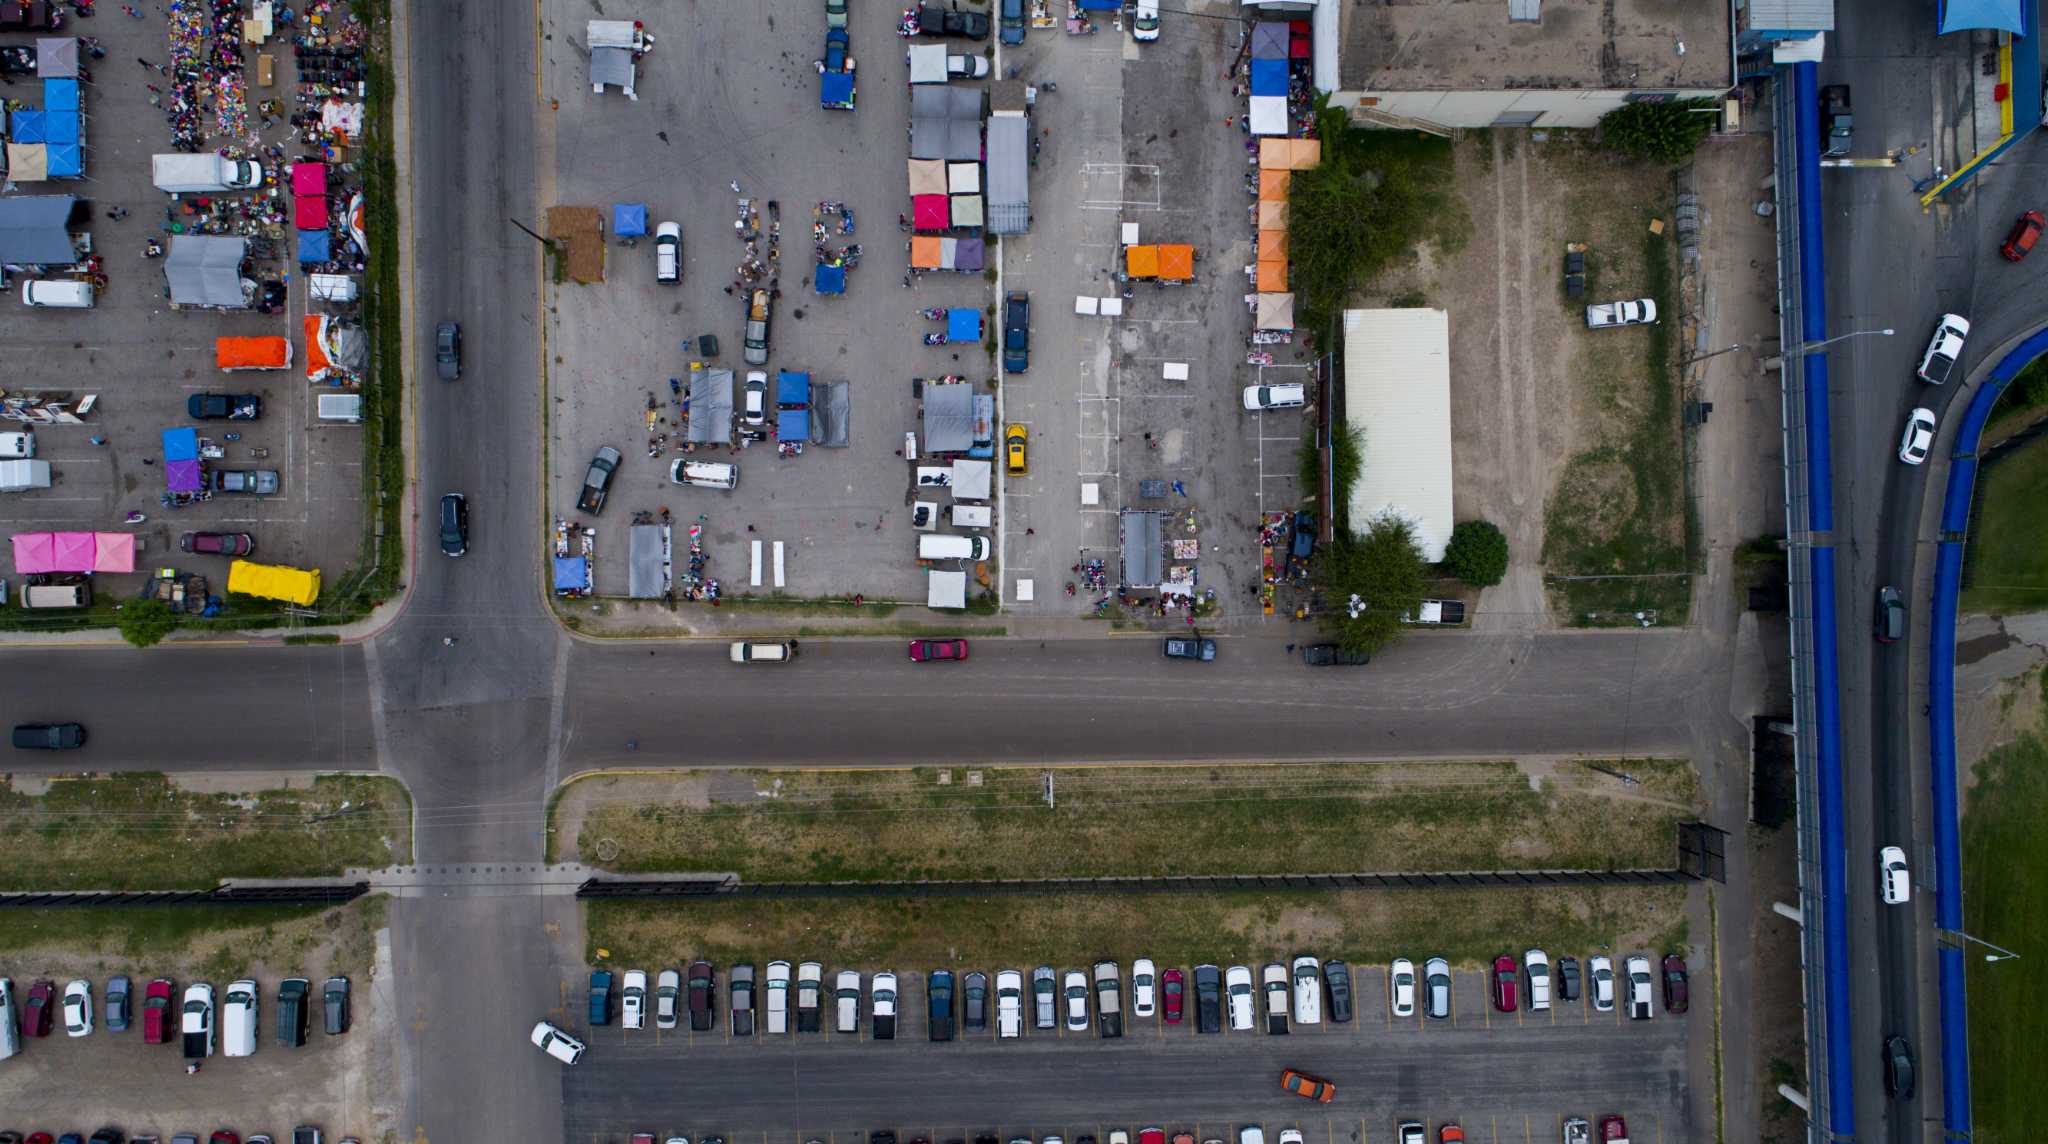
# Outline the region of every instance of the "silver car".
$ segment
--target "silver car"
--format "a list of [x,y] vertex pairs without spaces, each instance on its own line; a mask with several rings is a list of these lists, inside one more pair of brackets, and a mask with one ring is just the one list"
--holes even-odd
[[1424,969],[1424,1009],[1427,1016],[1433,1019],[1448,1019],[1450,1015],[1452,983],[1450,968],[1446,959],[1439,957],[1427,959]]
[[1066,1028],[1070,1031],[1087,1031],[1089,1027],[1089,1013],[1088,998],[1089,988],[1087,975],[1080,970],[1069,970],[1063,978],[1063,993],[1065,998]]
[[1588,965],[1590,985],[1589,990],[1592,1006],[1596,1011],[1609,1012],[1615,1008],[1615,977],[1611,958],[1603,954],[1590,958]]
[[1051,966],[1040,966],[1032,972],[1032,988],[1034,1000],[1034,1027],[1042,1030],[1057,1028],[1057,974]]

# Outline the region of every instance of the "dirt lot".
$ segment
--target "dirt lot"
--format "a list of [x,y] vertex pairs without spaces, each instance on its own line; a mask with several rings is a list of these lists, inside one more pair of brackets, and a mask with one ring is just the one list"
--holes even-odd
[[[35,911],[11,916],[0,948],[20,999],[36,979],[89,978],[99,1004],[107,977],[125,973],[134,985],[136,1014],[130,1031],[110,1034],[101,1019],[90,1037],[73,1040],[58,1027],[47,1039],[29,1040],[22,1055],[0,1074],[0,1129],[86,1132],[110,1124],[134,1133],[208,1132],[221,1127],[286,1139],[295,1124],[319,1125],[329,1139],[375,1136],[378,1061],[388,1060],[394,1036],[386,1006],[377,1001],[372,977],[385,902],[373,897],[328,912],[253,907]],[[258,1051],[250,1058],[212,1057],[197,1075],[187,1075],[178,1045],[144,1045],[140,1029],[140,996],[147,980],[169,976],[180,990],[194,980],[211,981],[218,992],[236,978],[250,977],[262,984]],[[311,978],[315,988],[329,975],[348,975],[353,985],[352,1031],[336,1038],[323,1035],[317,1008],[310,1018],[307,1044],[293,1051],[275,1043],[274,1015],[277,984],[289,975]]]

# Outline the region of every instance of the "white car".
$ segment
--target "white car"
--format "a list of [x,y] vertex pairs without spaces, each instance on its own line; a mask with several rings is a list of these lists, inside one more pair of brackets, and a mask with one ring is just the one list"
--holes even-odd
[[1157,977],[1155,963],[1147,957],[1134,960],[1132,978],[1132,1010],[1134,1017],[1153,1017],[1156,1011]]
[[996,1014],[997,1034],[1000,1039],[1014,1039],[1021,1036],[1023,979],[1021,973],[1015,970],[1001,970],[996,977]]
[[1266,1003],[1265,1008],[1268,1034],[1287,1034],[1291,995],[1287,967],[1278,961],[1262,966],[1261,983]]
[[222,1051],[226,1057],[249,1057],[256,1051],[260,1032],[258,1011],[260,993],[258,983],[251,978],[230,982],[224,993],[220,1013]]
[[1641,955],[1629,956],[1626,962],[1626,970],[1628,981],[1628,1001],[1630,1018],[1640,1020],[1652,1017],[1652,990],[1653,980],[1648,958]]
[[1544,950],[1530,949],[1525,952],[1524,965],[1527,981],[1527,1004],[1530,1011],[1548,1011],[1552,1004],[1551,962]]
[[764,1005],[767,1032],[771,1034],[784,1034],[789,1032],[791,966],[787,961],[778,960],[769,962],[766,968]]
[[1276,385],[1253,385],[1245,387],[1242,394],[1243,409],[1250,411],[1300,408],[1306,405],[1306,386],[1298,382]]
[[1278,1144],[1304,1144],[1304,1135],[1298,1128],[1287,1128],[1280,1131],[1278,1138]]
[[1604,955],[1591,957],[1588,963],[1589,991],[1592,1006],[1596,1011],[1609,1012],[1615,1008],[1615,980],[1613,966],[1610,958]]
[[567,1066],[576,1064],[585,1050],[583,1043],[549,1022],[541,1021],[536,1024],[530,1034],[531,1043]]
[[1395,1017],[1411,1017],[1415,1014],[1416,996],[1416,978],[1414,965],[1411,959],[1399,958],[1391,963],[1389,976],[1390,1010]]
[[743,419],[746,425],[761,426],[766,420],[767,375],[765,371],[751,370],[746,373],[743,389]]
[[990,73],[990,61],[984,57],[976,55],[950,54],[946,57],[948,76],[952,79],[985,79]]
[[1919,407],[1910,413],[1902,435],[1898,458],[1908,465],[1919,465],[1925,461],[1930,451],[1934,440],[1936,427],[1936,416],[1929,408]]
[[1255,1011],[1253,976],[1249,967],[1235,964],[1227,970],[1225,976],[1225,989],[1228,1011],[1228,1023],[1231,1031],[1249,1031],[1253,1028]]
[[658,1029],[672,1029],[677,1026],[680,1003],[681,977],[675,969],[663,969],[657,976],[655,1012],[655,1021]]
[[[181,1009],[180,1029],[183,1036],[201,1035],[203,1051],[196,1056],[208,1057],[213,1054],[215,1046],[215,1033],[214,1012],[215,994],[212,985],[203,982],[190,985],[184,992]],[[186,1041],[188,1060],[196,1055],[191,1052],[192,1042]]]
[[1065,1025],[1068,1031],[1086,1031],[1089,1027],[1088,998],[1088,977],[1081,970],[1070,970],[1065,973],[1062,984],[1062,992],[1065,999],[1066,1017]]
[[1413,1121],[1403,1121],[1397,1127],[1396,1144],[1427,1144],[1426,1137],[1426,1128],[1421,1122]]
[[1881,849],[1879,855],[1881,896],[1885,904],[1892,905],[1906,904],[1910,900],[1911,884],[1905,854],[1902,848],[1897,846],[1886,846]]
[[1323,984],[1320,962],[1312,955],[1299,955],[1292,962],[1294,1020],[1300,1025],[1321,1024],[1321,1003]]
[[91,982],[78,978],[68,983],[64,989],[62,1013],[67,1034],[72,1037],[83,1037],[91,1034],[94,1026]]
[[636,1030],[645,1028],[647,977],[644,971],[629,970],[624,973],[623,980],[621,1012],[621,1021],[623,1028]]
[[1924,353],[1916,372],[1921,380],[1936,385],[1944,384],[1958,360],[1971,327],[1967,319],[1955,314],[1944,314],[1938,324]]
[[1142,42],[1158,40],[1160,32],[1160,20],[1158,0],[1137,0],[1132,25],[1132,39]]
[[894,972],[880,971],[873,975],[871,983],[871,1005],[874,1037],[878,1040],[893,1040],[897,1014],[898,978]]
[[858,1031],[858,1014],[860,995],[860,974],[853,970],[841,970],[837,976],[834,994],[836,1009],[835,1032],[851,1035]]
[[1265,1144],[1263,1129],[1258,1126],[1247,1126],[1240,1129],[1237,1138],[1238,1144]]
[[681,233],[679,224],[672,221],[660,222],[656,229],[656,260],[657,282],[663,284],[674,284],[680,281],[681,249]]
[[1654,324],[1658,317],[1656,305],[1653,299],[1643,298],[1634,300],[1612,302],[1587,306],[1585,312],[1586,325],[1593,329],[1649,324]]

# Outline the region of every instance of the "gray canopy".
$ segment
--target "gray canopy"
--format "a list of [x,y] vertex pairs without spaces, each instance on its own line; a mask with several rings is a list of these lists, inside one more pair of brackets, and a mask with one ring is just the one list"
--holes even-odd
[[924,392],[923,432],[924,436],[923,448],[928,454],[966,452],[973,444],[972,387],[966,384],[941,384],[927,387]]
[[842,380],[813,386],[810,406],[812,439],[814,444],[829,447],[845,447],[848,443],[850,400],[850,383]]
[[642,599],[660,598],[668,588],[668,560],[669,526],[649,523],[632,525],[630,529],[629,597]]
[[72,195],[0,197],[0,263],[72,265],[80,260],[66,226],[77,201]]
[[690,388],[690,410],[688,440],[694,444],[730,444],[732,439],[733,373],[725,368],[692,372]]
[[1163,572],[1162,516],[1159,512],[1127,510],[1121,513],[1122,535],[1121,557],[1122,563],[1122,584],[1128,587],[1145,588],[1159,585]]
[[39,78],[76,78],[79,74],[79,41],[77,37],[37,38],[37,74]]
[[177,305],[241,309],[249,305],[241,286],[241,267],[246,255],[247,240],[238,237],[178,235],[173,237],[164,267],[172,302]]

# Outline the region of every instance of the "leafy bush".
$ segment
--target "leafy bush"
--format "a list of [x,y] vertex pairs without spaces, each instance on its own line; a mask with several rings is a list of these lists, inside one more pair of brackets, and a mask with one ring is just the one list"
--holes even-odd
[[1506,538],[1499,528],[1489,521],[1474,520],[1457,523],[1446,546],[1442,567],[1471,586],[1483,588],[1498,584],[1503,578],[1509,562],[1509,546]]
[[1397,516],[1383,515],[1371,521],[1365,533],[1339,532],[1335,541],[1316,562],[1316,580],[1328,603],[1323,623],[1345,650],[1373,653],[1397,640],[1401,632],[1400,617],[1417,610],[1425,586],[1425,565],[1410,524]]
[[1629,103],[1603,116],[1599,124],[1602,141],[1608,148],[1661,163],[1677,163],[1688,159],[1713,128],[1714,119],[1708,112],[1715,106],[1711,100]]
[[117,627],[124,639],[139,648],[152,646],[164,639],[177,624],[177,617],[162,600],[149,599],[129,602],[122,607],[117,620]]

